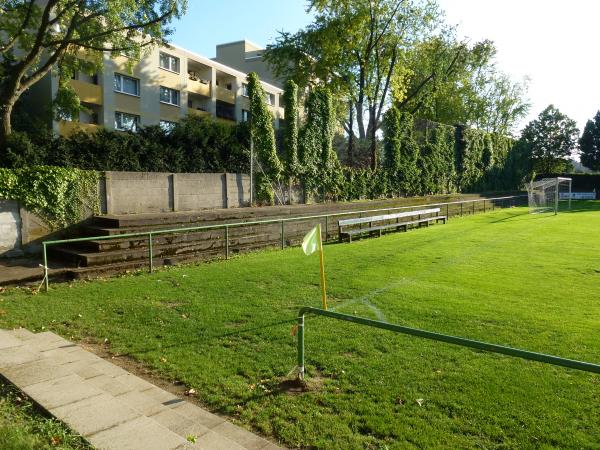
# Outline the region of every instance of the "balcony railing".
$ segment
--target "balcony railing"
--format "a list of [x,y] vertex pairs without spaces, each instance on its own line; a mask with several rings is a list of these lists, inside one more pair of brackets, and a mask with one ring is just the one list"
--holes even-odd
[[227,89],[220,86],[216,86],[216,96],[217,100],[220,100],[227,103],[234,104],[235,104],[235,98],[236,96],[234,91],[230,90]]
[[190,92],[201,95],[207,97],[211,97],[211,91],[209,83],[204,83],[201,81],[189,78],[187,88],[188,92]]
[[83,131],[87,133],[92,133],[98,131],[101,127],[101,125],[78,122],[72,121],[61,121],[59,124],[59,132],[60,136],[64,137],[68,137],[75,133],[79,131]]
[[205,117],[210,117],[211,115],[211,113],[207,111],[200,110],[192,108],[188,108],[188,115],[192,116]]
[[81,102],[99,105],[102,105],[103,103],[102,87],[98,85],[91,83],[79,80],[72,79],[70,82],[72,87],[78,96]]

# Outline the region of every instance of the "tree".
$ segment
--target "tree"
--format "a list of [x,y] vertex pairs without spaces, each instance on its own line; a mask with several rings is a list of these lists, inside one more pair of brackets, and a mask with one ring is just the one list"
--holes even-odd
[[283,146],[285,158],[287,175],[290,179],[298,175],[298,89],[298,85],[291,79],[286,82],[283,97],[285,120]]
[[258,76],[254,71],[247,76],[248,88],[248,93],[250,105],[249,113],[250,117],[250,135],[257,155],[256,160],[258,164],[258,173],[256,176],[257,199],[264,201],[270,204],[274,202],[274,196],[273,185],[279,182],[283,171],[283,167],[277,154],[275,135],[273,124],[274,118],[266,103],[266,95]]
[[353,145],[353,137],[356,130],[360,139],[370,139],[371,165],[373,169],[377,167],[377,132],[381,125],[382,114],[389,105],[391,79],[398,68],[401,55],[417,41],[430,34],[440,22],[438,9],[434,2],[429,0],[311,0],[308,9],[315,12],[315,21],[305,29],[294,34],[281,33],[275,44],[268,47],[265,58],[271,65],[278,76],[292,78],[302,87],[314,84],[326,85],[343,106],[347,106],[348,119],[344,124],[346,132],[350,135],[349,146]]
[[558,173],[571,169],[570,157],[576,148],[579,131],[576,126],[576,122],[565,115],[552,105],[549,105],[537,118],[529,123],[524,129],[520,139],[530,150],[534,171],[541,174]]
[[485,130],[490,132],[509,133],[517,122],[528,112],[529,103],[525,97],[526,83],[514,83],[508,76],[497,70],[495,63],[496,48],[491,41],[485,40],[471,45],[457,41],[453,30],[447,30],[439,35],[418,43],[405,53],[402,62],[403,71],[397,70],[392,81],[393,96],[396,104],[401,110],[409,112],[421,118],[450,125],[460,124]]
[[593,120],[588,120],[581,137],[579,141],[581,162],[584,166],[596,171],[600,171],[600,111],[598,111]]
[[163,42],[171,32],[168,26],[170,20],[181,15],[185,11],[187,0],[147,0],[143,1],[125,0],[43,0],[3,0],[0,4],[0,91],[0,150],[5,148],[8,136],[12,133],[11,116],[14,105],[24,92],[40,80],[56,66],[60,75],[58,101],[71,110],[77,107],[77,98],[66,82],[76,70],[95,72],[101,67],[103,52],[109,52],[113,55],[124,53],[138,56],[146,48]]

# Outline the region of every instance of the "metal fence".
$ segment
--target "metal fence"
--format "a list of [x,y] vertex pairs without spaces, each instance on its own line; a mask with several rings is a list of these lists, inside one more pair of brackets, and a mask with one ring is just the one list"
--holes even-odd
[[280,224],[280,248],[285,248],[285,223],[315,219],[324,220],[324,229],[325,241],[329,240],[332,223],[331,219],[347,216],[356,215],[363,217],[368,214],[380,212],[388,212],[403,210],[413,210],[425,207],[437,206],[448,218],[490,211],[499,208],[518,206],[527,201],[527,195],[515,195],[492,198],[480,198],[460,201],[403,206],[363,210],[337,212],[335,213],[272,219],[190,227],[186,227],[112,235],[46,241],[42,242],[43,252],[43,262],[45,291],[48,291],[49,286],[48,267],[48,247],[55,245],[92,241],[145,237],[148,241],[148,260],[150,272],[154,271],[153,238],[157,236],[190,232],[214,230],[223,230],[225,244],[224,255],[227,260],[230,256],[230,229],[259,225]]
[[338,320],[350,322],[382,329],[398,333],[410,335],[476,349],[549,364],[595,373],[600,373],[600,365],[592,363],[580,361],[504,346],[448,335],[398,325],[311,307],[303,307],[298,313],[297,348],[297,354],[298,374],[300,378],[304,378],[305,360],[304,333],[305,314],[314,314]]

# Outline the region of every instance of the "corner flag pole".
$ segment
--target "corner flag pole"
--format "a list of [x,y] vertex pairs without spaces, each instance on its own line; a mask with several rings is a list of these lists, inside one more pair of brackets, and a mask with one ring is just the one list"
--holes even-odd
[[324,266],[324,256],[322,239],[321,234],[321,226],[319,222],[318,226],[320,262],[320,275],[321,283],[322,297],[322,301],[323,309],[325,310],[329,309],[327,307],[326,284]]

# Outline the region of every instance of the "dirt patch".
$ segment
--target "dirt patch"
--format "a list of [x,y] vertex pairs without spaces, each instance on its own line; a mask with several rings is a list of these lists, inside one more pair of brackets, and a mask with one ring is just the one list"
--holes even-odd
[[290,395],[299,395],[306,392],[316,392],[321,391],[324,385],[325,379],[319,376],[315,376],[303,380],[297,379],[287,379],[280,382],[278,386],[278,391]]

